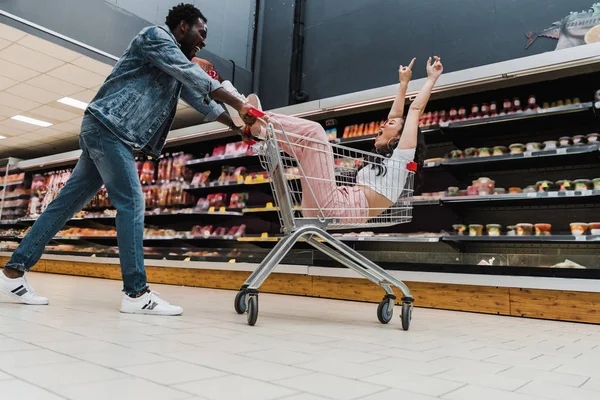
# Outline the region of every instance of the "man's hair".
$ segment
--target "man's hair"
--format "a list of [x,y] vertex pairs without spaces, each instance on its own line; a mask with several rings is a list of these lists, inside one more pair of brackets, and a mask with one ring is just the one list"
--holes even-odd
[[180,4],[172,8],[166,18],[166,23],[172,31],[179,25],[182,20],[192,26],[196,24],[199,18],[203,20],[206,24],[207,20],[201,11],[192,4],[188,4],[180,3]]

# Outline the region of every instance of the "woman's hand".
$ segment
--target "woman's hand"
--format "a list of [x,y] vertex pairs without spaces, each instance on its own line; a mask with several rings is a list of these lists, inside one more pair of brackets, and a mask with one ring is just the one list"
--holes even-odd
[[434,61],[432,64],[432,60],[431,56],[428,60],[427,65],[427,72],[428,78],[434,79],[437,80],[441,75],[443,71],[443,66],[441,62],[441,60],[438,56],[434,56]]
[[412,68],[416,59],[414,57],[408,67],[400,65],[398,72],[399,72],[399,81],[404,84],[408,84],[412,77]]

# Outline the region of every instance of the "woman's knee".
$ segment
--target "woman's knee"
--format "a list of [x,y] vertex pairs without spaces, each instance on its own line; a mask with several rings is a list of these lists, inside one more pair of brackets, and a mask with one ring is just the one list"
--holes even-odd
[[326,142],[328,141],[328,137],[323,127],[319,123],[312,121],[307,121],[306,125],[309,133],[309,136],[314,139],[321,141]]

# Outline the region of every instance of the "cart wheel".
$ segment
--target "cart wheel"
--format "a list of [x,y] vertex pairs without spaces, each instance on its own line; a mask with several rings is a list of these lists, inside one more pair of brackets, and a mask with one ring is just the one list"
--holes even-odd
[[247,321],[248,325],[253,326],[254,326],[257,320],[259,307],[258,309],[258,295],[251,295],[248,300],[248,306],[247,304],[248,310]]
[[247,308],[246,303],[246,291],[244,290],[239,290],[235,297],[234,304],[235,311],[239,314],[241,314],[245,313]]
[[409,329],[412,316],[412,309],[413,307],[411,303],[403,303],[402,306],[402,314],[401,312],[402,326],[403,330],[407,331]]
[[390,300],[386,298],[384,298],[379,304],[377,310],[377,316],[379,320],[382,324],[386,324],[390,322],[393,316],[393,307],[390,307]]

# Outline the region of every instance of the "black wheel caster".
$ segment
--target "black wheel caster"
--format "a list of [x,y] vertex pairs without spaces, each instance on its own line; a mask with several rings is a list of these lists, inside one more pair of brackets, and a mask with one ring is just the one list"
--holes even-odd
[[387,298],[383,298],[383,299],[379,304],[377,310],[377,316],[379,320],[382,324],[386,324],[390,322],[393,316],[393,306],[390,306],[390,300]]
[[242,289],[242,290],[238,291],[238,292],[235,297],[234,304],[235,311],[239,314],[241,314],[245,313],[247,308],[246,303],[246,291]]
[[410,303],[402,303],[402,311],[401,315],[402,323],[402,327],[405,331],[409,330],[412,314],[413,305]]
[[259,309],[258,302],[258,294],[249,295],[247,309],[248,307],[247,321],[248,325],[253,326],[254,326],[257,320],[258,316]]

